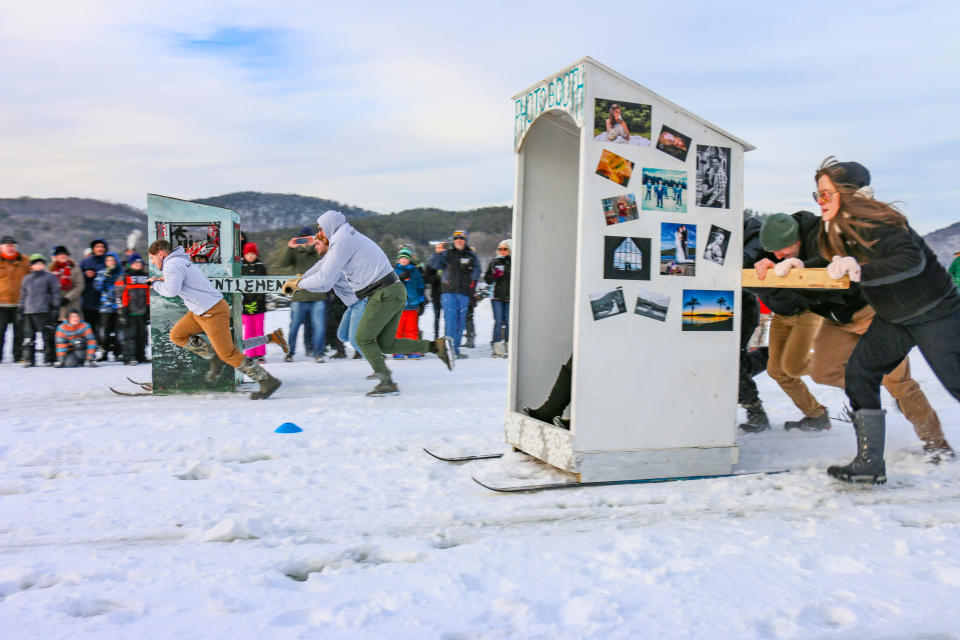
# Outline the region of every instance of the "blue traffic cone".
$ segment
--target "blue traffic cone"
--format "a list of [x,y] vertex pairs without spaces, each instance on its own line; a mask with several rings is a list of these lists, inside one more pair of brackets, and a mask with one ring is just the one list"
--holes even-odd
[[301,432],[304,430],[292,422],[286,422],[281,425],[275,429],[275,433],[296,433]]

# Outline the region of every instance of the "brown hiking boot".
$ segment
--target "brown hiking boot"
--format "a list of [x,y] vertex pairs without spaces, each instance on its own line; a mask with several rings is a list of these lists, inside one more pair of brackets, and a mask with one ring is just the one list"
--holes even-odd
[[268,335],[268,342],[276,344],[281,348],[284,353],[289,353],[289,347],[286,339],[283,333],[283,329],[277,329],[269,334]]

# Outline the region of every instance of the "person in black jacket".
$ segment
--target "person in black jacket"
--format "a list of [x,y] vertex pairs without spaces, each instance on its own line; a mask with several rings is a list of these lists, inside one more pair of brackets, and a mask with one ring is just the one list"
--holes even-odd
[[868,329],[853,349],[845,374],[845,391],[852,407],[853,421],[858,441],[858,454],[850,464],[830,466],[827,474],[843,481],[858,483],[883,483],[886,479],[884,458],[885,412],[881,407],[879,393],[882,379],[899,365],[914,346],[918,347],[934,373],[952,396],[960,402],[960,297],[948,274],[926,243],[909,225],[905,217],[891,205],[874,199],[868,170],[857,162],[840,162],[829,156],[815,173],[818,188],[814,195],[821,209],[818,241],[819,255],[804,261],[793,259],[786,261],[785,269],[826,266],[829,276],[838,279],[848,275],[852,282],[858,282],[863,296],[876,313]]
[[[741,324],[738,396],[738,403],[746,409],[747,420],[739,425],[739,429],[749,433],[754,433],[770,429],[769,419],[764,409],[754,377],[767,368],[768,348],[764,346],[754,350],[748,350],[748,344],[759,323],[759,306],[756,295],[745,288],[741,296]],[[752,265],[763,256],[764,252],[760,239],[761,222],[757,218],[749,217],[744,222],[743,261],[744,266]]]
[[466,313],[480,275],[480,266],[476,254],[467,247],[467,235],[465,230],[456,230],[453,234],[453,247],[447,250],[442,242],[436,246],[435,253],[429,265],[438,271],[442,270],[442,304],[444,311],[445,334],[453,339],[456,359],[467,358],[460,351],[461,342],[466,323]]
[[509,310],[511,267],[511,239],[505,239],[497,246],[498,255],[489,262],[484,277],[485,282],[492,285],[491,302],[494,320],[492,342],[493,357],[507,357],[508,353],[509,331]]
[[138,253],[131,253],[128,257],[128,266],[114,287],[118,303],[118,317],[122,328],[124,364],[129,365],[152,362],[146,355],[146,346],[148,342],[147,324],[149,320],[150,298],[149,274],[142,258]]
[[[264,335],[264,321],[266,309],[266,293],[243,293],[242,298],[242,313],[243,335],[244,339]],[[258,246],[254,243],[249,242],[243,246],[243,259],[241,265],[241,275],[246,276],[267,276],[267,270],[264,264],[259,258]],[[244,355],[253,358],[260,363],[265,363],[266,345],[261,345],[245,350]]]
[[[827,410],[812,394],[802,379],[808,372],[812,359],[810,348],[824,319],[809,308],[809,303],[794,289],[764,288],[753,291],[774,313],[770,326],[767,371],[804,415],[799,421],[784,421],[784,427],[788,430],[795,428],[810,431],[830,429],[830,422]],[[814,213],[800,210],[792,215],[776,214],[768,217],[761,228],[760,239],[764,252],[754,264],[745,260],[744,268],[755,267],[761,280],[767,269],[774,265],[773,259],[781,259],[795,252],[804,257],[810,257],[809,251],[815,252],[815,242],[818,220]],[[807,243],[800,240],[804,237],[808,238]]]

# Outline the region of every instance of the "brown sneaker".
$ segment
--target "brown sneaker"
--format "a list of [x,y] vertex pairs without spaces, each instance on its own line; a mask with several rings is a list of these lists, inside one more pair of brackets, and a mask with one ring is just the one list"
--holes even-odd
[[274,331],[268,334],[268,342],[276,344],[281,348],[284,353],[289,353],[289,346],[281,328]]

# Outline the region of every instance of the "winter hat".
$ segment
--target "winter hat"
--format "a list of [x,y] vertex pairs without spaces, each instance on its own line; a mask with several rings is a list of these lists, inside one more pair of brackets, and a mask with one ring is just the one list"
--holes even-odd
[[307,226],[305,226],[300,229],[298,236],[310,236],[314,235],[314,231],[311,227]]
[[498,244],[498,248],[503,247],[507,248],[508,250],[512,251],[512,243],[511,239],[505,239]]
[[131,265],[136,262],[143,262],[142,256],[135,252],[128,255],[127,260],[128,258],[128,264]]
[[248,253],[253,253],[259,255],[258,247],[254,242],[249,242],[243,245],[243,250],[242,252],[244,255]]
[[11,236],[9,235],[5,235],[7,236],[3,236],[0,240],[0,244],[17,244],[16,240]]
[[412,262],[413,260],[413,252],[407,247],[402,247],[398,252],[396,256],[397,260],[404,257],[408,259]]
[[68,249],[64,245],[59,245],[54,248],[53,254],[54,256],[64,254],[70,256]]
[[760,237],[763,249],[770,252],[782,249],[799,241],[799,225],[793,217],[784,213],[776,213],[766,218],[761,226]]
[[870,174],[866,167],[857,162],[849,161],[851,162],[838,162],[831,166],[841,168],[842,174],[836,182],[855,185],[858,189],[870,185]]
[[31,266],[39,262],[46,264],[46,258],[42,254],[38,253],[30,254],[29,260]]
[[468,240],[468,235],[466,231],[462,229],[458,229],[453,232],[452,237],[455,240],[461,238],[466,241]]

